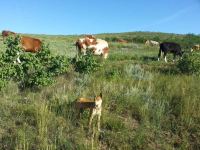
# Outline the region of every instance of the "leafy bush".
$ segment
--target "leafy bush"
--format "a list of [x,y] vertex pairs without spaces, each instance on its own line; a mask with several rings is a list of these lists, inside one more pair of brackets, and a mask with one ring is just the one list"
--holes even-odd
[[84,73],[88,74],[93,72],[97,70],[101,65],[94,57],[94,56],[91,51],[87,51],[87,55],[83,56],[79,56],[77,59],[76,57],[71,60],[73,61],[71,61],[74,66],[75,70],[76,71],[80,73]]
[[[18,83],[19,87],[23,88],[30,87],[30,88],[44,86],[48,85],[54,82],[53,77],[61,74],[67,71],[69,65],[69,61],[66,57],[62,56],[53,56],[50,51],[49,46],[50,45],[42,45],[41,49],[38,53],[34,53],[24,52],[20,47],[19,43],[20,37],[18,36],[16,37],[11,37],[7,38],[5,42],[6,46],[6,51],[2,54],[2,58],[0,64],[0,88],[3,88],[6,84],[7,81],[12,80],[16,81]],[[19,58],[21,62],[21,63],[16,62],[17,58]]]
[[5,62],[10,63],[16,61],[17,58],[19,53],[22,52],[22,48],[21,50],[20,47],[19,43],[20,37],[18,36],[16,37],[10,37],[6,38],[6,41],[5,39],[4,44],[6,44],[6,49],[5,53],[2,54],[2,60]]
[[183,57],[183,59],[182,59],[178,62],[177,66],[182,73],[193,74],[200,74],[200,55],[197,53],[193,53],[189,54],[185,54]]

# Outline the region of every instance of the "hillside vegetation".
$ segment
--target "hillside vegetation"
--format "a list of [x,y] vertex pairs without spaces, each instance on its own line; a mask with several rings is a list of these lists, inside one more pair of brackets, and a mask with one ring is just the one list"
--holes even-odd
[[[110,50],[109,56],[107,60],[103,60],[99,57],[91,58],[92,63],[100,64],[96,69],[92,70],[87,73],[78,71],[74,67],[74,63],[69,62],[68,68],[65,72],[58,76],[52,79],[56,81],[45,87],[20,89],[16,80],[9,80],[5,87],[0,91],[0,149],[5,150],[32,150],[39,149],[44,150],[91,149],[137,149],[196,149],[200,149],[200,79],[199,74],[187,72],[182,73],[176,62],[172,63],[172,56],[168,54],[169,63],[165,63],[163,59],[157,62],[158,47],[149,47],[144,45],[144,41],[148,39],[156,40],[160,42],[165,41],[175,41],[181,44],[188,55],[191,45],[200,43],[200,36],[190,34],[186,35],[167,34],[163,33],[137,32],[131,33],[107,34],[96,35],[96,37],[105,39],[109,42]],[[101,132],[97,132],[97,124],[93,124],[92,132],[88,132],[88,124],[89,112],[85,111],[80,119],[77,119],[74,105],[74,101],[79,97],[87,97],[92,98],[100,93],[101,91],[103,95],[103,108],[101,122]],[[77,52],[74,43],[80,35],[66,36],[30,35],[41,39],[48,45],[53,57],[62,56],[71,59],[75,57]],[[6,47],[1,40],[0,47],[2,54],[6,51]],[[115,42],[120,38],[130,41],[125,44]],[[197,51],[194,59],[199,60]]]

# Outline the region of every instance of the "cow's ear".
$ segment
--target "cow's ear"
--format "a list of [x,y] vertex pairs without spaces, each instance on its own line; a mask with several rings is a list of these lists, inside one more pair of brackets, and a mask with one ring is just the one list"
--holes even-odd
[[99,96],[102,98],[102,91]]

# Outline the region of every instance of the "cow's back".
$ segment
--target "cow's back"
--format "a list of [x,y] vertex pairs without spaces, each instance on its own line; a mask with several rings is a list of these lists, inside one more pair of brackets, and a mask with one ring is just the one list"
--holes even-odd
[[181,46],[179,44],[172,42],[164,42],[160,44],[160,49],[165,52],[181,52]]
[[36,52],[40,50],[42,42],[38,39],[30,37],[24,36],[22,36],[21,39],[21,43],[24,50],[28,52]]

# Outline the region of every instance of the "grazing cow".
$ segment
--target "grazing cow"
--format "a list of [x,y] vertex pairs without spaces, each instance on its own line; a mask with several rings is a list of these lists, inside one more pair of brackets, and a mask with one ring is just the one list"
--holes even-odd
[[151,40],[147,40],[145,43],[145,45],[150,46],[159,46],[159,42]]
[[191,52],[198,50],[200,50],[200,44],[196,44],[198,45],[194,45],[191,49]]
[[108,44],[105,40],[99,39],[98,39],[96,40],[97,44],[91,45],[90,44],[87,48],[90,50],[92,50],[93,54],[96,55],[102,55],[105,60],[108,56],[108,50],[109,52]]
[[89,127],[90,130],[92,122],[92,121],[95,115],[96,116],[97,114],[98,118],[98,129],[100,132],[100,120],[102,108],[102,93],[100,93],[100,95],[95,97],[94,99],[82,98],[77,99],[76,104],[76,108],[79,112],[78,111],[78,115],[80,118],[80,114],[86,109],[89,109],[90,111]]
[[181,50],[181,46],[179,44],[171,42],[164,42],[160,44],[160,47],[158,57],[158,61],[160,60],[161,52],[165,53],[164,54],[165,63],[166,61],[167,63],[167,59],[166,57],[167,53],[173,53],[174,57],[173,61],[175,61],[175,59],[176,55],[180,55],[178,56],[182,57],[183,51]]
[[41,40],[34,38],[26,36],[22,36],[21,39],[21,45],[24,50],[24,51],[29,52],[33,52],[34,53],[39,51],[41,47],[42,43]]
[[76,41],[75,46],[76,44],[76,49],[78,49],[78,53],[79,55],[82,54],[86,55],[86,51],[88,46],[91,45],[97,44],[96,41],[96,39],[92,38],[90,38],[86,36],[85,38],[80,38]]
[[[42,42],[38,39],[26,36],[22,36],[21,38],[21,42],[20,40],[22,48],[27,52],[38,52],[41,47]],[[3,30],[2,32],[2,36],[3,38],[7,37],[11,35],[14,35],[15,37],[16,33],[15,32]]]
[[118,39],[117,42],[120,43],[128,43],[128,41],[123,39]]
[[11,35],[14,35],[15,37],[16,33],[11,31],[5,30],[3,30],[2,33],[3,40],[7,37]]
[[[24,49],[25,52],[30,52],[35,53],[39,51],[41,47],[42,43],[39,39],[34,38],[25,36],[22,36],[20,41],[22,49]],[[20,53],[16,54],[18,55],[16,62],[15,60],[14,63],[21,63],[20,57]]]
[[81,38],[77,40],[75,44],[79,54],[83,54],[86,55],[86,51],[88,50],[92,50],[93,54],[96,55],[101,55],[106,59],[108,55],[108,53],[109,47],[108,49],[108,44],[105,40],[99,39],[97,39],[93,37],[85,36],[85,38]]

